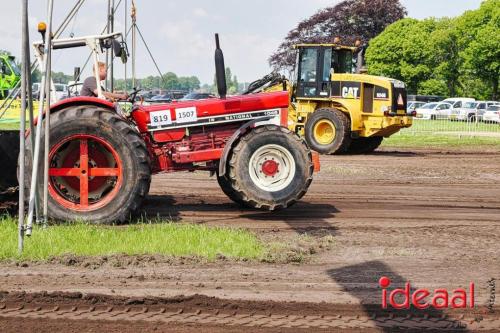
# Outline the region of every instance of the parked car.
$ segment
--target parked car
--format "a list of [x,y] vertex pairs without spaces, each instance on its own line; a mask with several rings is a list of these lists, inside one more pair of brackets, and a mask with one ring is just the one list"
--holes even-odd
[[500,104],[493,104],[488,107],[483,115],[483,119],[481,119],[485,122],[491,122],[500,123]]
[[71,97],[80,96],[80,93],[83,86],[83,82],[81,82],[69,81],[67,87],[66,93],[64,93],[61,99],[65,99]]
[[444,102],[452,104],[452,109],[455,109],[462,108],[465,103],[471,102],[475,102],[476,100],[473,98],[449,98],[442,101],[443,102]]
[[425,102],[411,101],[413,102],[408,102],[407,110],[407,114],[410,114],[418,108],[420,108],[426,104]]
[[159,95],[155,96],[148,100],[151,103],[168,103],[172,102],[172,100],[171,95],[167,95],[169,94],[165,95]]
[[472,121],[481,120],[487,108],[492,105],[497,104],[497,102],[489,101],[478,101],[476,102],[467,102],[463,104],[463,107],[452,110],[450,117],[451,120]]
[[198,100],[214,98],[217,97],[213,95],[208,93],[189,93],[189,94],[180,99],[179,101],[187,101]]
[[33,83],[32,86],[32,95],[33,99],[34,99],[38,100],[40,95],[40,87],[41,83]]
[[443,102],[437,103],[428,103],[419,108],[416,109],[416,118],[421,119],[431,120],[442,119],[448,119],[452,108],[452,104]]
[[68,87],[67,84],[54,83],[55,91],[56,100],[62,100],[65,94],[67,96],[68,91]]

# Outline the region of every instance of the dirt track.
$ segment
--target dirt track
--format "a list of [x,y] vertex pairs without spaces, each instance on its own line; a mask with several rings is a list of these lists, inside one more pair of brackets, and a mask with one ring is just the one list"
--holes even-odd
[[[8,291],[64,291],[102,294],[127,297],[169,297],[198,294],[213,297],[209,303],[215,302],[206,322],[215,332],[222,329],[214,313],[225,308],[217,302],[226,302],[242,310],[249,322],[256,322],[260,310],[279,316],[324,315],[332,325],[322,327],[331,330],[346,327],[359,330],[392,332],[396,324],[370,317],[378,312],[381,294],[377,281],[383,275],[392,278],[395,287],[408,280],[416,287],[453,289],[475,283],[477,309],[458,322],[467,325],[466,330],[500,329],[500,309],[496,306],[494,314],[487,314],[485,308],[491,295],[487,280],[500,277],[500,154],[443,153],[427,151],[409,152],[392,152],[386,151],[367,156],[322,157],[322,172],[316,177],[308,194],[300,203],[288,210],[275,213],[243,211],[224,197],[214,180],[205,173],[161,175],[154,178],[150,196],[144,208],[149,216],[161,215],[177,221],[243,227],[285,239],[293,234],[305,232],[318,236],[333,235],[333,249],[315,254],[308,262],[300,264],[237,263],[226,261],[208,264],[157,264],[145,261],[123,267],[105,264],[95,269],[49,264],[39,264],[22,267],[6,264],[0,265],[0,289]],[[155,321],[110,322],[104,314],[77,321],[54,321],[67,315],[43,316],[43,327],[62,328],[66,331],[92,331],[97,327],[107,327],[106,331],[129,332],[156,328],[161,332],[198,330],[203,321],[197,321],[207,310],[191,305],[180,306],[193,315],[184,320],[178,319],[179,327]],[[249,328],[240,320],[231,326],[224,325],[224,331],[287,331],[287,324],[273,328]],[[0,310],[0,332],[16,331],[14,318],[23,314],[7,315]],[[414,325],[404,324],[424,315],[417,311],[399,321],[401,327],[419,329]],[[0,302],[11,302],[15,306],[24,303],[24,299],[14,301],[6,296]],[[292,302],[324,303],[320,308]],[[302,322],[305,331],[322,328]],[[442,317],[444,312],[434,311],[430,317]],[[452,317],[462,313],[455,310],[445,312]],[[240,303],[247,301],[257,302],[248,308]],[[478,320],[471,325],[466,319],[471,316]],[[101,304],[110,306],[114,299],[107,299]],[[28,324],[22,331],[31,331],[33,326]],[[84,301],[78,300],[80,306],[88,306]],[[46,305],[47,301],[43,296],[39,301]],[[67,304],[68,300],[63,297],[60,304]],[[301,318],[311,323],[315,318]],[[433,320],[422,320],[430,326]]]

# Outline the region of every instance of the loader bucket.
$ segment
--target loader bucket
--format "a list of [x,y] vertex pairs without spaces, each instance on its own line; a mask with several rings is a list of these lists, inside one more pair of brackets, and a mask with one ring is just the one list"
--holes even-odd
[[17,173],[17,169],[19,150],[19,131],[5,131],[1,130],[0,135],[0,192],[9,188],[18,186]]

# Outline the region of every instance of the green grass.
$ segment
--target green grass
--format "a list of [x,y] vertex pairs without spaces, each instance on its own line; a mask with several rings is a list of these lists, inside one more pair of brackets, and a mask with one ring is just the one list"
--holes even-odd
[[[0,130],[6,131],[15,130],[19,130],[19,122],[4,122],[0,120]],[[28,129],[28,125],[27,123],[27,127]]]
[[32,237],[25,237],[25,250],[20,257],[17,252],[17,221],[13,218],[5,216],[0,218],[0,260],[46,260],[50,258],[64,255],[87,256],[97,256],[118,254],[137,255],[192,256],[213,260],[220,254],[228,258],[249,259],[256,259],[263,256],[266,249],[254,234],[243,230],[226,228],[217,228],[195,225],[167,223],[160,223],[148,224],[142,223],[120,227],[116,226],[102,226],[80,223],[52,226],[47,228],[35,227]]
[[500,132],[500,124],[494,123],[475,122],[457,121],[452,121],[444,119],[442,120],[428,120],[414,119],[412,127],[409,129],[403,131],[413,131],[420,132],[424,131],[433,132],[454,132],[467,131],[490,132]]
[[462,148],[481,149],[485,148],[499,150],[500,152],[500,137],[476,137],[464,136],[460,137],[457,135],[441,135],[420,133],[412,134],[407,132],[400,134],[396,134],[384,140],[382,147],[399,148]]

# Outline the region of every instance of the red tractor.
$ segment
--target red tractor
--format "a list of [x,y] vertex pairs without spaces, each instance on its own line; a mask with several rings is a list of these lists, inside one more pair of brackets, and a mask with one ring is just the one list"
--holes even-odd
[[[247,207],[268,210],[274,210],[289,207],[306,193],[311,182],[315,165],[312,153],[304,141],[287,129],[287,113],[289,98],[287,91],[225,98],[224,65],[221,51],[217,46],[216,63],[219,92],[222,98],[146,106],[135,104],[129,114],[123,114],[120,105],[100,98],[78,97],[67,99],[51,106],[50,123],[49,180],[49,217],[58,220],[86,220],[103,223],[128,220],[140,207],[149,190],[152,174],[164,172],[204,170],[215,174],[224,193],[233,201]],[[115,40],[117,36],[97,36],[97,45],[106,45],[106,38]],[[135,100],[138,90],[133,90],[131,101]],[[41,186],[43,178],[40,173],[38,180]],[[27,174],[32,172],[28,161]],[[60,44],[54,39],[54,48]]]

